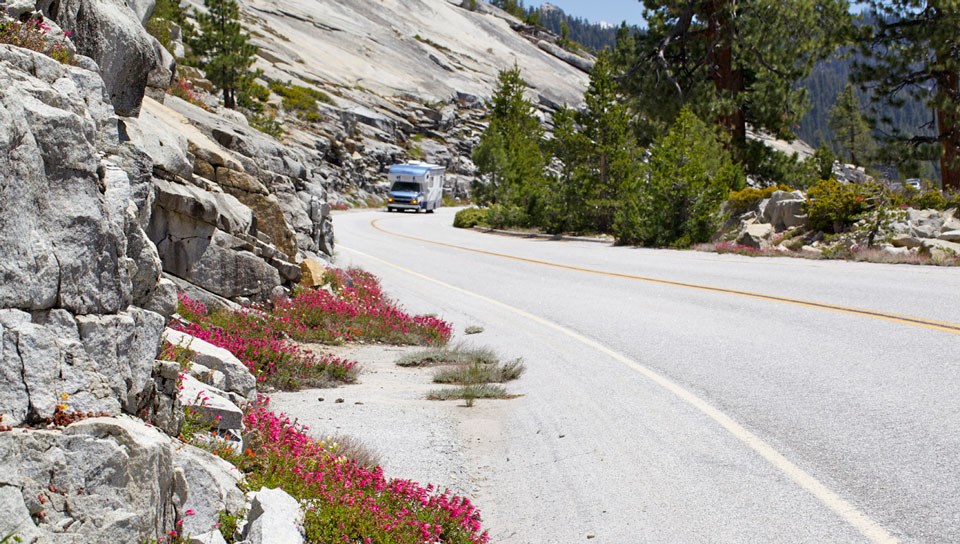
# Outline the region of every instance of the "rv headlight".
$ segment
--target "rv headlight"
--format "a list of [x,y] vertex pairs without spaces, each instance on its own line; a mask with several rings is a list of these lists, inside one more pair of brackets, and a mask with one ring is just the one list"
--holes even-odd
[[394,198],[392,197],[388,197],[387,201],[388,203],[392,203],[394,202]]
[[411,204],[416,204],[418,203],[418,199],[415,198],[411,200]]

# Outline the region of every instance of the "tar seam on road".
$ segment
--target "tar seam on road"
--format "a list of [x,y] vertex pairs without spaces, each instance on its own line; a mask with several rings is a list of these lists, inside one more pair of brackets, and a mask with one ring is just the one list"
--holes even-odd
[[946,332],[960,334],[960,324],[932,320],[918,317],[901,315],[862,308],[851,307],[766,294],[670,280],[624,273],[605,271],[528,258],[429,240],[388,231],[376,225],[379,220],[373,220],[369,223],[374,229],[389,235],[440,246],[533,264],[579,272],[696,290],[726,294],[841,313],[860,316]]
[[340,246],[341,248],[408,274],[499,307],[559,332],[608,356],[642,375],[711,419],[760,456],[800,487],[810,493],[825,506],[839,516],[874,544],[894,544],[900,541],[855,506],[828,488],[750,431],[722,412],[672,380],[634,360],[568,328],[497,300],[450,284],[351,248]]

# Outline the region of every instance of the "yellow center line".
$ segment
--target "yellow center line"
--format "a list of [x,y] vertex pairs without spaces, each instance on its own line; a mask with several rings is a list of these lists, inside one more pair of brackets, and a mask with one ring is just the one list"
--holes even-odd
[[433,245],[543,266],[572,271],[616,278],[731,295],[805,307],[864,317],[956,334],[960,334],[960,324],[932,320],[919,317],[903,315],[880,311],[760,293],[685,282],[676,281],[625,273],[600,270],[529,258],[430,240],[388,231],[378,225],[379,219],[370,221],[371,227],[383,233],[393,236]]

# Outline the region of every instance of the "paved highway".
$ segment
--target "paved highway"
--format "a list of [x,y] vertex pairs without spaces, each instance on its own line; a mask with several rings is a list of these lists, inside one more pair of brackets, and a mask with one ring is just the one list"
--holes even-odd
[[524,396],[515,400],[488,402],[462,413],[459,433],[475,468],[476,498],[495,543],[625,543],[960,542],[960,269],[717,255],[697,252],[612,247],[607,244],[515,238],[451,228],[453,210],[441,209],[435,214],[389,214],[380,210],[337,214],[338,265],[358,265],[381,276],[386,290],[412,311],[437,313],[462,329],[469,325],[483,325],[485,332],[468,340],[496,347],[506,357],[523,357],[529,370],[512,388]]

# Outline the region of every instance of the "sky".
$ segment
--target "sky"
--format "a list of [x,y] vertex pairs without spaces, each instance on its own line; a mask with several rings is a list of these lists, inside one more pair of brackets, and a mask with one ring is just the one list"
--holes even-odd
[[[599,22],[603,21],[617,26],[624,19],[629,24],[639,25],[642,21],[642,14],[643,4],[637,0],[548,0],[548,2],[559,7],[569,15],[586,19],[591,22]],[[523,3],[527,7],[537,7],[544,3],[544,0],[528,0]]]

